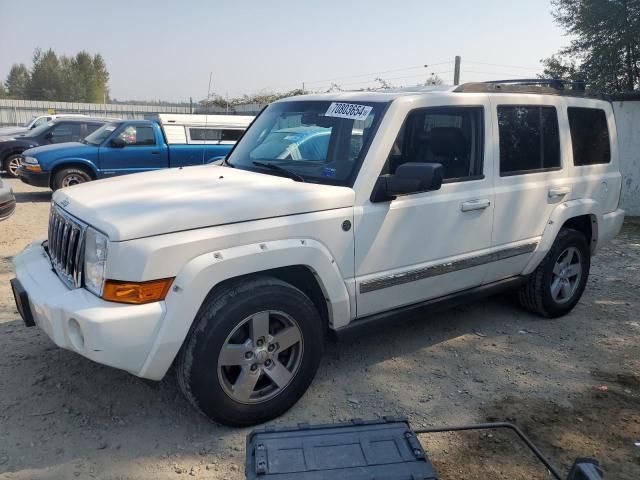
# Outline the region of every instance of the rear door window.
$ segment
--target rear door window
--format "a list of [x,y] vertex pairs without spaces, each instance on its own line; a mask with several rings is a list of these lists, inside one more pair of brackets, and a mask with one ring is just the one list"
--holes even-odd
[[574,166],[580,166],[609,163],[611,158],[609,134],[606,115],[604,110],[598,109],[588,108],[568,107],[568,113],[572,144]]
[[87,123],[86,126],[86,134],[88,135],[92,133],[101,127],[104,124],[98,123]]
[[500,157],[500,176],[517,175],[557,169],[561,168],[559,129],[556,109],[552,106],[499,106],[497,110],[498,114]]
[[76,141],[81,138],[80,132],[81,128],[81,123],[62,123],[54,126],[51,130],[51,139],[50,139],[52,143],[60,143]]

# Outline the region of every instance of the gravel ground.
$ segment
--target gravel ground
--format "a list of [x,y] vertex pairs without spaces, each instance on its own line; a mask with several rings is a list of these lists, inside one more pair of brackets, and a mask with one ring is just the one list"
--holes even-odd
[[[592,274],[583,299],[571,314],[559,320],[542,320],[519,309],[508,294],[436,314],[419,313],[379,334],[330,344],[316,379],[302,400],[275,423],[284,424],[334,422],[354,417],[373,418],[386,414],[407,415],[415,427],[493,420],[510,420],[520,425],[565,472],[576,455],[596,456],[601,460],[608,479],[640,479],[640,449],[633,444],[640,439],[640,234],[640,222],[629,220],[620,235],[593,260]],[[173,371],[160,383],[144,381],[55,347],[37,328],[26,329],[15,310],[8,282],[12,275],[11,257],[33,240],[45,237],[51,193],[11,181],[19,203],[15,216],[0,224],[0,479],[98,478],[103,479],[243,478],[245,429],[232,429],[213,424],[192,410],[180,394]],[[497,432],[474,434],[443,434],[422,438],[443,479],[549,479],[512,438]]]

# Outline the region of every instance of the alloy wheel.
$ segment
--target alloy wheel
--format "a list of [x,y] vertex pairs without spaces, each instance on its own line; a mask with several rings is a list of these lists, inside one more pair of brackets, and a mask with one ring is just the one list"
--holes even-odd
[[580,251],[575,247],[567,247],[559,256],[554,265],[550,287],[551,295],[555,302],[560,304],[568,302],[572,299],[579,286],[582,275],[582,257]]
[[235,401],[244,404],[255,404],[264,402],[273,398],[285,389],[294,377],[301,363],[303,354],[303,340],[301,330],[294,319],[282,311],[267,310],[256,313],[242,320],[226,339],[220,352],[218,360],[218,377],[224,392]]
[[8,169],[11,176],[16,177],[18,176],[18,170],[20,166],[20,158],[19,156],[15,156],[11,158],[10,157],[8,164]]

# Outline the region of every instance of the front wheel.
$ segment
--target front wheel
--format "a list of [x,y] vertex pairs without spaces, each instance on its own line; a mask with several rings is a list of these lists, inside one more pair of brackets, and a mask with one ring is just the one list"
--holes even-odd
[[590,268],[590,252],[587,240],[583,234],[576,230],[567,228],[561,230],[552,247],[541,263],[530,276],[527,282],[519,291],[519,300],[523,307],[544,317],[553,318],[567,314],[577,303],[581,297],[586,285]]
[[310,384],[318,368],[323,349],[324,331],[322,320],[312,301],[301,291],[289,284],[271,277],[256,277],[225,287],[205,301],[196,318],[178,359],[178,379],[182,390],[189,401],[211,419],[227,425],[244,426],[265,422],[282,414],[298,401]]
[[14,154],[6,158],[4,162],[4,166],[5,174],[10,178],[18,178],[18,169],[20,166],[21,154]]
[[52,189],[55,191],[59,189],[83,183],[88,182],[92,180],[91,176],[84,170],[80,168],[75,168],[65,168],[55,173],[52,183]]

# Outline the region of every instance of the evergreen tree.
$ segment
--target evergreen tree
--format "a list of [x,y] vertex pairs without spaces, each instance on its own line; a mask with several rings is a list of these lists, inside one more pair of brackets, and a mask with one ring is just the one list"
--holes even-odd
[[44,52],[40,49],[36,49],[33,58],[33,66],[31,74],[31,80],[28,92],[30,99],[39,100],[60,100],[63,95],[61,68],[60,62],[55,52],[51,49]]
[[9,73],[5,82],[6,91],[6,95],[8,98],[19,99],[26,98],[30,80],[30,72],[24,64],[14,64]]
[[93,78],[91,96],[93,102],[100,103],[105,99],[109,99],[108,85],[109,75],[106,65],[106,63],[100,53],[93,56]]

